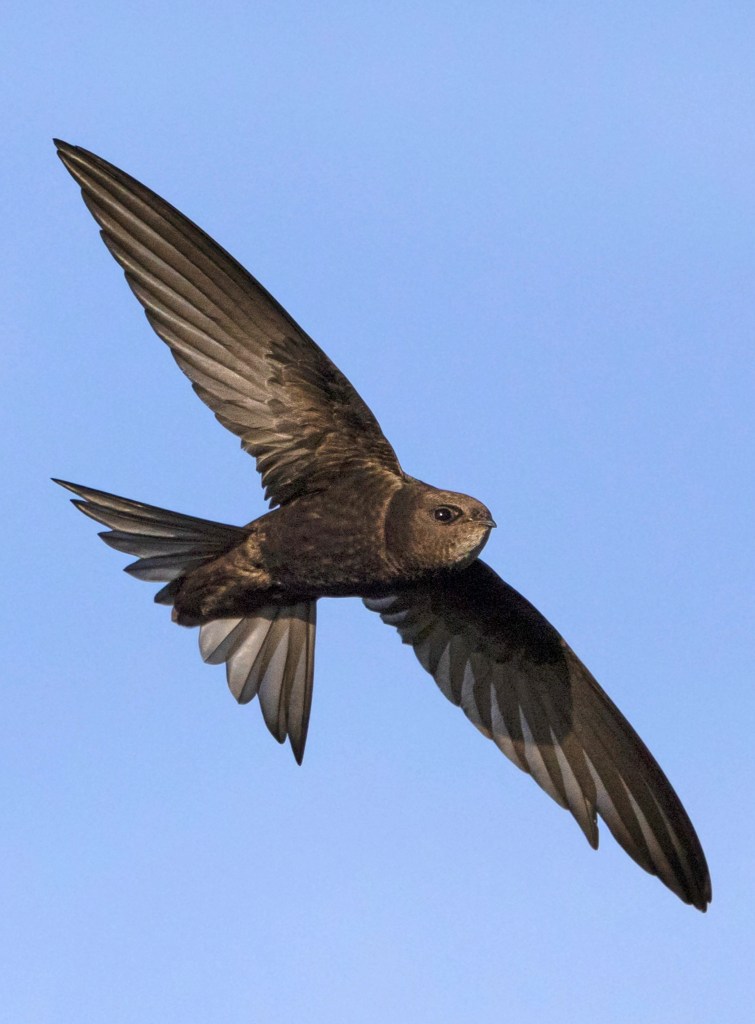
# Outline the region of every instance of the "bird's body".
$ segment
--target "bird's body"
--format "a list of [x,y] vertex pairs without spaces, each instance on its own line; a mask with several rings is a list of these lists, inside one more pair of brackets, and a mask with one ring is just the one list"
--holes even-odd
[[200,650],[205,661],[225,664],[229,688],[241,704],[258,698],[267,727],[281,743],[288,737],[298,762],[304,754],[312,695],[317,600],[355,595],[398,631],[443,692],[512,761],[573,815],[592,847],[598,844],[598,813],[630,856],[687,902],[705,911],[712,894],[703,850],[681,802],[650,752],[560,635],[541,614],[478,557],[494,524],[489,510],[476,498],[430,486],[406,474],[369,408],[338,368],[246,270],[178,210],[122,171],[86,150],[57,142],[60,157],[79,185],[105,241],[153,326],[200,397],[254,458],[273,509],[242,528],[200,519],[69,483],[81,511],[109,528],[101,536],[110,546],[138,557],[126,570],[140,579],[165,583],[154,600],[171,607],[175,622],[200,628]]
[[[481,550],[493,525],[488,509],[469,496],[440,490],[399,474],[360,472],[340,479],[324,492],[304,495],[246,525],[246,536],[224,553],[181,576],[173,598],[174,620],[183,625],[195,626],[215,619],[246,615],[270,604],[284,605],[326,597],[378,597],[393,593],[396,589],[469,564]],[[454,522],[440,523],[432,518],[433,509],[450,507],[450,503],[463,504],[466,511]]]

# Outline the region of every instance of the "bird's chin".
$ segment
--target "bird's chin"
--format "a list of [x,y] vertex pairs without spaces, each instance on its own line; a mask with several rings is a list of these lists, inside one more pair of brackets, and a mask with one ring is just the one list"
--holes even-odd
[[489,537],[492,527],[487,525],[478,530],[479,537],[475,538],[475,542],[473,547],[465,552],[456,564],[460,568],[465,568],[473,562],[479,555],[483,549]]

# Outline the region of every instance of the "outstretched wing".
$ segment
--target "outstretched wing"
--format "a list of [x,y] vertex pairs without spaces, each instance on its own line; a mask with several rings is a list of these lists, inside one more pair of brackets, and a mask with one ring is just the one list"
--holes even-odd
[[597,811],[626,852],[643,868],[656,875],[684,901],[704,911],[712,895],[706,859],[694,829],[677,795],[644,743],[557,632],[536,609],[479,559],[462,572],[448,574],[431,585],[413,588],[394,596],[365,600],[365,604],[398,630],[404,642],[412,645],[421,664],[434,678],[445,695],[522,770],[529,773],[558,804],[570,810],[594,849],[598,845]]
[[270,504],[285,504],[297,495],[322,488],[336,475],[373,468],[401,474],[399,462],[370,410],[343,374],[273,298],[237,261],[177,210],[127,174],[88,151],[56,140],[59,156],[82,190],[85,202],[101,228],[103,240],[124,271],[130,287],[143,306],[150,324],[167,345],[195,390],[223,425],[241,438],[242,447],[254,456]]

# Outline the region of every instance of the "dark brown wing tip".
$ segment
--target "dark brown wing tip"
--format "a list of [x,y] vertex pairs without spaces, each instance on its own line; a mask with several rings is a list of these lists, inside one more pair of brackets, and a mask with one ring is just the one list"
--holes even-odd
[[82,147],[73,145],[58,139],[53,139],[59,158],[68,171],[81,186],[83,191],[85,186],[81,175],[86,175],[87,169],[98,168],[112,175],[121,181],[126,175],[115,166],[96,154]]
[[697,842],[698,850],[695,866],[695,878],[689,890],[689,903],[704,914],[707,910],[709,905],[712,901],[712,882],[705,854],[698,838]]
[[712,898],[709,890],[706,890],[705,894],[701,896],[691,896],[688,898],[682,897],[683,902],[693,907],[702,913],[706,913]]
[[[669,890],[685,904],[693,907],[703,913],[707,912],[708,907],[712,901],[712,884],[706,859],[695,833],[695,842],[698,852],[691,866],[691,872],[669,876],[663,874],[656,869],[640,862],[627,848],[623,847],[636,863],[651,875],[658,878]],[[597,831],[596,829],[596,843],[589,843],[594,849],[598,850]]]
[[294,738],[289,736],[290,745],[297,764],[301,766],[303,762],[304,752],[304,743],[295,743]]
[[700,894],[694,896],[689,902],[697,909],[703,913],[706,913],[709,905],[712,901],[712,885],[710,877],[708,873],[706,863],[705,868],[705,878],[702,886],[702,890]]
[[75,157],[80,148],[54,137],[53,142],[56,148],[58,156],[67,168],[69,164]]
[[709,905],[712,901],[712,889],[710,877],[707,872],[707,864],[703,861],[702,868],[705,873],[701,879],[690,882],[676,877],[676,886],[656,871],[649,872],[655,875],[685,904],[693,907],[701,912],[706,913]]
[[[70,482],[55,478],[50,478],[53,483],[77,495],[81,496],[84,489],[81,485],[77,485]],[[75,498],[70,500],[75,504]]]

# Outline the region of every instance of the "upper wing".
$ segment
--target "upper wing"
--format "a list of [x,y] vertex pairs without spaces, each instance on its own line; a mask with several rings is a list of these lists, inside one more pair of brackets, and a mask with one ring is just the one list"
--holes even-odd
[[300,494],[321,488],[336,475],[354,469],[377,468],[400,474],[399,462],[371,412],[343,374],[267,292],[238,262],[177,210],[127,174],[88,151],[56,140],[60,159],[80,185],[85,202],[101,227],[103,240],[123,269],[153,328],[166,343],[199,396],[254,457],[270,502],[282,504]]
[[656,875],[684,901],[704,911],[711,898],[711,884],[703,850],[681,802],[647,747],[557,632],[536,609],[479,559],[462,572],[450,573],[429,586],[416,587],[391,597],[364,600],[367,607],[380,613],[384,622],[397,627],[404,642],[412,645],[419,660],[451,701],[462,707],[470,720],[520,768],[529,773],[550,796],[573,814],[593,848],[598,846],[597,810],[617,840],[639,865]]

